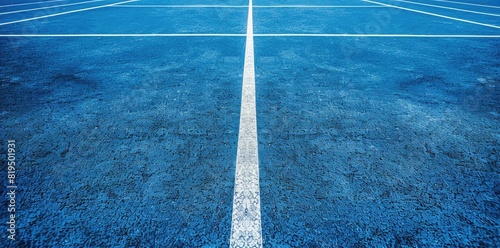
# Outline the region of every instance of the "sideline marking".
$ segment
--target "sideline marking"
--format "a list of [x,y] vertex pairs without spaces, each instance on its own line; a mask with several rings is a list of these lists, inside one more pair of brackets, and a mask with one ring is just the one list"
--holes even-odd
[[443,2],[447,2],[451,3],[467,5],[476,6],[484,7],[495,8],[500,8],[500,6],[496,6],[488,5],[477,4],[462,2],[453,1],[445,0],[432,0],[434,1]]
[[0,8],[8,7],[19,6],[29,5],[40,4],[54,2],[66,1],[64,0],[53,0],[51,1],[43,1],[27,3],[16,4],[4,5],[0,6]]
[[61,7],[76,5],[88,3],[95,2],[104,1],[102,0],[93,0],[91,1],[82,2],[67,4],[57,5],[45,7],[29,9],[20,10],[7,12],[1,12],[0,15],[3,15],[17,13],[33,11],[38,10],[54,8]]
[[419,5],[428,6],[438,8],[453,10],[464,12],[472,13],[477,14],[492,16],[500,17],[500,15],[499,14],[495,14],[483,12],[474,11],[463,9],[448,7],[436,5],[422,3],[409,1],[403,0],[394,0],[397,1],[402,2]]
[[[377,34],[307,34],[294,34],[291,33],[287,34],[254,34],[253,37],[379,37],[402,38],[500,38],[500,35],[465,35],[459,34],[455,35],[445,34]],[[75,37],[246,37],[246,34],[0,34],[0,37]]]
[[496,26],[494,25],[477,22],[464,19],[457,18],[443,15],[436,14],[429,12],[421,11],[413,9],[402,7],[386,4],[373,1],[369,0],[361,0],[363,1],[390,7],[401,9],[413,12],[429,15],[443,18],[448,19],[464,22],[478,25],[490,27],[498,29],[500,28],[500,26]]
[[230,246],[234,248],[239,247],[262,247],[262,236],[260,202],[259,171],[256,111],[255,79],[253,28],[252,0],[249,1],[245,54],[240,117],[240,121],[237,152],[233,205]]
[[31,18],[14,21],[2,23],[0,23],[0,26],[17,23],[35,20],[40,19],[57,16],[67,14],[79,12],[96,9],[103,8],[115,5],[132,2],[139,1],[137,0],[129,0],[127,1],[110,4],[93,7],[64,12],[53,14],[42,16]]

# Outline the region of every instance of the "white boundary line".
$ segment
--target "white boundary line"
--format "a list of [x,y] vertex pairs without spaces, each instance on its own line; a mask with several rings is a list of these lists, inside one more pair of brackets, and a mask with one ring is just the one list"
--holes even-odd
[[[500,35],[491,35],[473,34],[469,35],[459,34],[408,34],[291,34],[293,33],[285,34],[281,34],[254,34],[253,37],[377,37],[400,38],[500,38]],[[179,33],[177,34],[0,34],[0,38],[5,37],[24,37],[28,38],[30,37],[34,38],[41,37],[69,37],[67,38],[76,37],[246,37],[246,34],[185,34]]]
[[458,11],[471,13],[490,16],[500,17],[500,15],[498,14],[487,13],[485,12],[474,11],[463,9],[448,7],[436,5],[422,3],[409,1],[403,0],[395,0],[395,1],[408,3],[418,5],[433,7],[438,8],[453,10]]
[[[248,6],[230,5],[122,5],[120,6],[114,6],[112,7],[125,8],[248,8]],[[263,5],[253,6],[253,8],[386,8],[385,6],[369,5],[271,5],[267,6]]]
[[120,4],[138,1],[139,0],[129,0],[127,1],[110,4],[104,5],[88,8],[81,9],[70,11],[59,13],[42,16],[31,18],[13,21],[2,23],[0,23],[0,26],[11,24],[18,23],[35,20],[40,19],[57,16],[73,13],[79,12],[96,9],[108,7],[115,5]]
[[245,55],[242,89],[242,92],[239,131],[236,164],[232,219],[230,243],[230,247],[235,248],[255,248],[262,247],[262,236],[260,202],[259,170],[256,108],[255,83],[254,53],[252,0],[249,0]]
[[102,0],[92,0],[90,1],[80,2],[67,4],[57,5],[45,7],[36,8],[20,10],[7,12],[1,12],[0,15],[3,15],[16,13],[27,12],[31,11],[47,9],[61,7],[76,5],[88,3],[95,2],[104,1]]
[[114,6],[112,7],[123,8],[248,8],[248,6],[244,5],[242,6],[234,5],[122,5],[120,6]]
[[40,4],[55,2],[59,2],[64,1],[66,0],[53,0],[51,1],[43,1],[27,3],[14,4],[6,5],[1,5],[0,8],[8,7],[19,6],[29,5]]
[[246,37],[246,34],[204,34],[175,33],[171,34],[0,34],[0,37]]
[[459,4],[465,5],[476,6],[492,8],[500,8],[500,6],[496,6],[488,5],[477,4],[462,2],[453,1],[443,0],[434,0],[432,1],[445,2]]
[[257,6],[252,6],[255,8],[383,8],[386,6],[366,5],[268,5],[270,6],[263,5],[259,5]]
[[398,38],[500,38],[500,35],[445,35],[447,34],[442,35],[414,34],[255,34],[254,37],[375,37]]
[[362,0],[362,1],[381,5],[405,10],[418,13],[434,16],[463,22],[468,23],[495,28],[499,30],[500,26],[496,26],[494,25],[477,22],[464,19],[457,18],[428,12],[402,7],[386,4],[369,0]]

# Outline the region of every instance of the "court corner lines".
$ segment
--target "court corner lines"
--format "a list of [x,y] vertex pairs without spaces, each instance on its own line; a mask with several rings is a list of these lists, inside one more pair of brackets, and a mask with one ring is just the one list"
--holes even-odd
[[240,119],[236,165],[234,193],[230,243],[230,247],[262,247],[262,233],[261,222],[260,199],[259,172],[256,109],[255,84],[254,49],[253,39],[252,0],[249,3],[244,67]]

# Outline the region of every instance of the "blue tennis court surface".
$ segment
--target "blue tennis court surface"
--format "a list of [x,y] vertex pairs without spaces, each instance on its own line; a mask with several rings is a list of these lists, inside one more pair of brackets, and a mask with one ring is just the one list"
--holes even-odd
[[[210,0],[84,0],[18,1],[10,0],[0,3],[0,104],[2,155],[1,247],[20,247],[498,247],[500,243],[500,5],[494,0],[287,0]],[[15,142],[15,154],[7,147]],[[7,166],[15,158],[15,167]]]

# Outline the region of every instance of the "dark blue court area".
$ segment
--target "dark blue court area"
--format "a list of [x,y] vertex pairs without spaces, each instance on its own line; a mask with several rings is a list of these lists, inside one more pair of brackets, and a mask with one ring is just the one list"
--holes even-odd
[[[500,2],[493,0],[115,0],[7,0],[0,3],[0,150],[1,160],[0,247],[500,247]],[[259,192],[260,215],[245,227],[258,227],[258,245],[249,245],[249,237],[236,235],[232,213],[241,203],[234,200],[236,183],[244,185],[250,178],[236,178],[237,153],[244,130],[240,124],[247,114],[242,112],[245,75],[249,65],[254,66],[255,96],[257,133]],[[245,46],[253,37],[253,51]],[[15,140],[15,151],[7,149]]]

